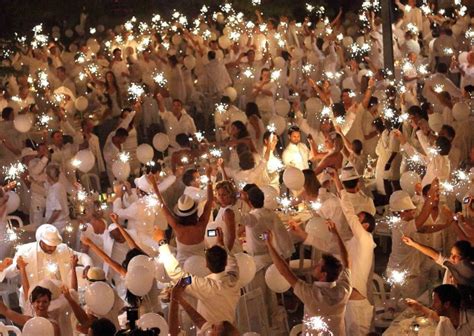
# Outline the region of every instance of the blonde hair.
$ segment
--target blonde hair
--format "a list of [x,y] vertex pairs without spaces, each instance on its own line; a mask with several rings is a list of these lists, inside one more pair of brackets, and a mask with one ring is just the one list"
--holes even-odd
[[220,189],[223,189],[232,196],[232,202],[233,204],[236,200],[236,190],[234,184],[229,181],[225,180],[218,183],[217,184],[215,190],[216,188],[216,191]]

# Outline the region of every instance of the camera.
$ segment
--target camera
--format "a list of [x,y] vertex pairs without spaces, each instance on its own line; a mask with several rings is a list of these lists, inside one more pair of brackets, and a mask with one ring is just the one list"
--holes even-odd
[[191,285],[192,281],[192,277],[190,276],[185,277],[183,278],[183,282],[186,286]]
[[265,241],[268,239],[268,233],[263,233],[258,236],[260,240]]
[[470,204],[471,200],[471,197],[468,196],[463,199],[463,204]]
[[217,230],[215,229],[208,229],[207,232],[207,236],[210,237],[217,237]]

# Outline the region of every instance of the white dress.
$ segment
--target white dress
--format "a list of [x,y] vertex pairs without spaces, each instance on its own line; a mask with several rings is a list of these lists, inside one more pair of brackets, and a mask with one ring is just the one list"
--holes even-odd
[[227,228],[224,221],[224,214],[227,209],[233,210],[234,211],[235,219],[235,241],[233,246],[232,253],[242,252],[242,247],[239,241],[238,236],[240,221],[241,216],[237,204],[233,204],[235,205],[230,205],[225,207],[221,207],[218,212],[215,218],[214,222],[219,223],[218,225],[222,228],[224,236],[225,237],[228,235]]

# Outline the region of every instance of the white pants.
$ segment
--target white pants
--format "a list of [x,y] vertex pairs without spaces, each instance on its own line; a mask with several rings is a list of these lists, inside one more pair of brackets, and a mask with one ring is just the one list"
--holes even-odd
[[42,195],[41,195],[33,193],[31,195],[30,206],[29,215],[30,220],[30,224],[36,225],[40,225],[44,223],[44,217],[46,202],[46,198]]
[[346,335],[357,336],[365,336],[370,332],[370,328],[372,320],[374,308],[367,299],[362,300],[349,300],[346,306],[345,321]]

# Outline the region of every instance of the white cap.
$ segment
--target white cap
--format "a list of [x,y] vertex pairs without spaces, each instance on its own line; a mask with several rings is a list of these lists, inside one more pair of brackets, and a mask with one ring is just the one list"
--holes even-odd
[[407,192],[400,190],[398,190],[393,193],[390,197],[389,206],[390,206],[390,210],[396,212],[416,209],[416,207],[413,203],[410,196]]
[[187,195],[182,195],[178,200],[178,202],[174,210],[175,214],[179,216],[189,216],[193,214],[198,210],[195,202],[192,198]]
[[109,233],[113,231],[114,230],[118,229],[118,225],[115,223],[111,223],[108,227],[108,231]]
[[61,244],[62,242],[62,238],[59,232],[56,227],[50,224],[42,224],[36,231],[35,238],[36,236],[36,241],[42,241],[46,244],[50,246],[57,246]]
[[341,171],[340,179],[342,182],[347,181],[355,180],[360,178],[361,177],[357,172],[354,167],[350,166],[346,166],[342,168],[342,173]]
[[330,175],[328,173],[324,172],[320,174],[319,173],[318,177],[317,177],[321,185],[328,181],[330,181],[332,179]]

